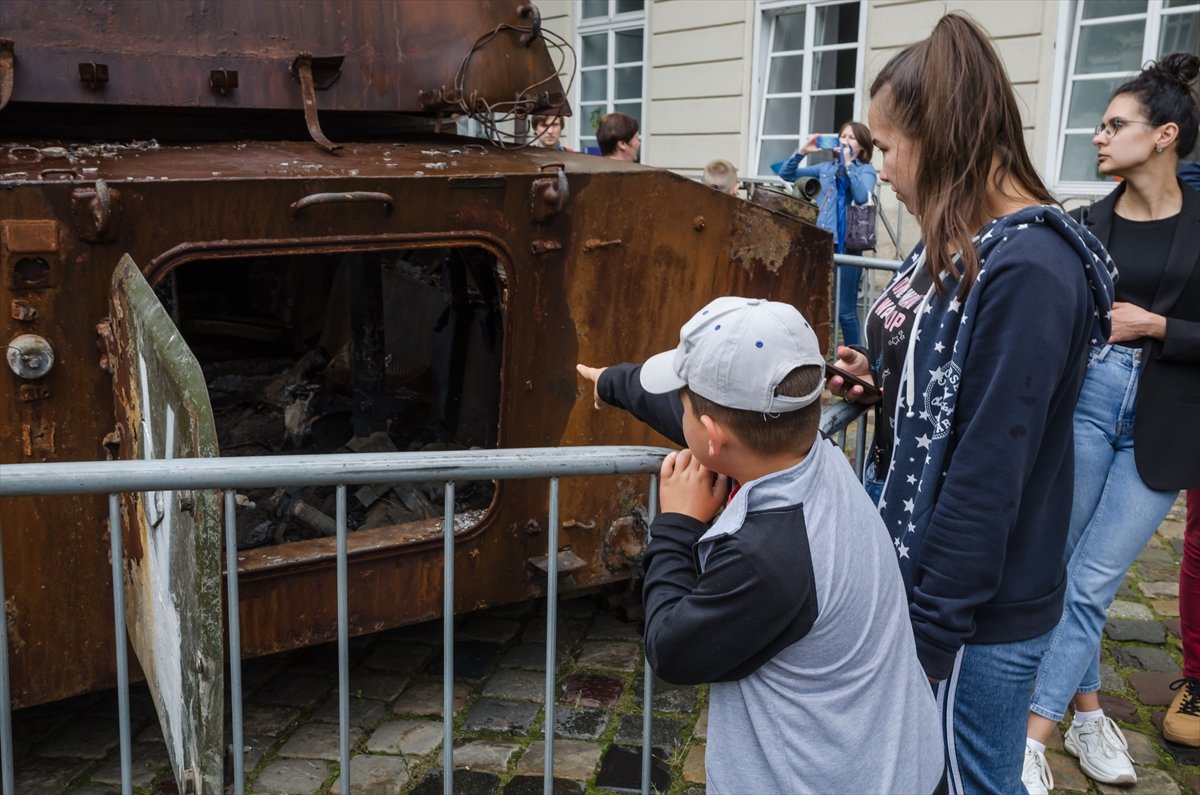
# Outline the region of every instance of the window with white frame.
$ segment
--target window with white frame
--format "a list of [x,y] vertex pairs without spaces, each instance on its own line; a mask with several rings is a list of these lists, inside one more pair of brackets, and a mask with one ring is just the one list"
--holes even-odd
[[755,148],[751,155],[752,169],[757,176],[771,177],[771,163],[788,159],[804,138],[814,133],[838,133],[837,126],[856,117],[862,70],[860,43],[863,39],[865,21],[862,3],[857,0],[838,0],[834,2],[780,3],[760,2],[763,11],[759,49],[760,55],[757,87]]
[[607,113],[622,112],[638,120],[642,125],[645,76],[645,0],[579,0],[576,50],[579,63],[579,72],[576,84],[574,138],[581,152],[597,146],[595,134],[600,118]]
[[[1059,190],[1070,190],[1073,183],[1079,190],[1087,190],[1085,184],[1106,181],[1097,170],[1096,150],[1092,143],[1095,127],[1101,121],[1113,91],[1136,74],[1146,62],[1174,52],[1200,53],[1200,0],[1078,0],[1063,13],[1072,13],[1074,18],[1068,58],[1062,115],[1055,168]],[[1194,151],[1189,159],[1197,159]]]

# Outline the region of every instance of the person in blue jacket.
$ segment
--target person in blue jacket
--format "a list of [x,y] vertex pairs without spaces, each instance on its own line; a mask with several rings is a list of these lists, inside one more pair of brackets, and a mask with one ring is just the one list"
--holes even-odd
[[[833,159],[813,166],[800,166],[801,161],[810,154],[819,150],[816,134],[810,136],[791,158],[783,164],[778,173],[784,181],[793,182],[800,177],[814,177],[820,180],[821,190],[816,199],[819,209],[818,226],[834,235],[836,253],[862,255],[862,250],[845,250],[846,226],[846,207],[852,204],[867,204],[878,179],[872,164],[873,148],[870,130],[859,121],[848,121],[842,127]],[[845,345],[857,345],[862,340],[857,308],[857,302],[862,270],[856,267],[841,267],[836,270],[839,311],[838,319]]]

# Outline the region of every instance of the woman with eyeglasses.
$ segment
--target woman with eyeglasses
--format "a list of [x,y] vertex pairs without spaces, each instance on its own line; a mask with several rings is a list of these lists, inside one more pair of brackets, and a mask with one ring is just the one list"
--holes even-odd
[[[1106,613],[1125,574],[1169,510],[1180,489],[1200,486],[1200,193],[1176,179],[1180,160],[1194,150],[1200,125],[1200,104],[1196,90],[1200,57],[1173,53],[1152,64],[1116,90],[1094,135],[1099,173],[1123,180],[1105,199],[1073,213],[1104,243],[1118,268],[1109,341],[1093,347],[1075,415],[1074,436],[1076,471],[1068,547],[1068,584],[1063,613],[1040,666],[1028,720],[1024,782],[1030,793],[1046,793],[1054,784],[1043,753],[1050,735],[1073,701],[1074,719],[1063,740],[1067,751],[1078,758],[1083,772],[1099,783],[1135,784],[1136,776],[1123,734],[1100,707],[1099,649]],[[1169,739],[1200,746],[1200,710],[1200,685],[1200,642],[1198,627],[1184,644],[1185,678],[1176,684],[1179,693],[1163,727]],[[1200,593],[1190,603],[1180,594],[1184,622],[1200,622]]]

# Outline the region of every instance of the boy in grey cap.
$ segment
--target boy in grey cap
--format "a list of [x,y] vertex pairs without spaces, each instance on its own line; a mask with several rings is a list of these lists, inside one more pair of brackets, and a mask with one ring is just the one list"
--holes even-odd
[[[711,683],[706,768],[709,793],[934,793],[943,783],[943,749],[933,692],[917,660],[903,586],[888,535],[875,508],[840,451],[817,436],[825,367],[816,336],[800,313],[788,304],[725,296],[710,303],[681,328],[679,347],[652,357],[645,364],[577,369],[596,385],[596,399],[627,409],[688,449],[667,456],[660,474],[660,514],[653,522],[645,560],[646,652],[652,668],[662,679],[679,684]],[[740,484],[726,503],[729,481]]]

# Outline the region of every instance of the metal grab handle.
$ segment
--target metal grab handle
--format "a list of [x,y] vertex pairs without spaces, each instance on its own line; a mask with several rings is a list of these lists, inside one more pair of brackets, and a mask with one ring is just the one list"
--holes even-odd
[[381,192],[359,191],[334,192],[311,194],[295,202],[290,205],[290,216],[295,219],[303,209],[316,205],[327,204],[370,202],[378,202],[384,205],[385,214],[390,214],[394,207],[394,200],[391,195]]

